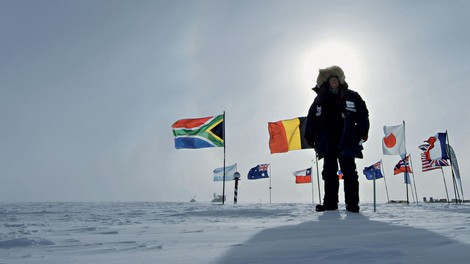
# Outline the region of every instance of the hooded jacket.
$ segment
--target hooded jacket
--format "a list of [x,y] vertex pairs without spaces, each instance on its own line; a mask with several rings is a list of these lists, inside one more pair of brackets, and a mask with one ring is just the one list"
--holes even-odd
[[[361,140],[367,140],[369,128],[368,110],[365,103],[357,92],[349,89],[345,79],[344,73],[340,67],[335,66],[320,70],[317,80],[317,85],[313,89],[317,94],[309,110],[304,138],[314,147],[318,157],[320,158],[330,154],[336,154],[349,157],[362,158],[362,144]],[[328,81],[330,77],[336,77],[340,80],[339,92],[335,94],[331,92]]]

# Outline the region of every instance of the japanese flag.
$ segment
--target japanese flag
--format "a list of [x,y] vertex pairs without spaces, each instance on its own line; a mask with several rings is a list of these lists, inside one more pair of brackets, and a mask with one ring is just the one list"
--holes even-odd
[[406,153],[405,141],[404,139],[405,133],[404,124],[393,126],[384,126],[384,133],[385,135],[382,141],[383,149],[383,155],[401,155],[404,157]]

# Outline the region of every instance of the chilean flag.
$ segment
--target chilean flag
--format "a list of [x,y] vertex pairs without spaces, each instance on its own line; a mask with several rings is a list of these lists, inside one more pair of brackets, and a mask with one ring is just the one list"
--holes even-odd
[[296,184],[309,183],[313,182],[312,181],[311,176],[311,172],[312,168],[307,168],[309,169],[301,170],[293,172],[293,174],[296,178]]
[[447,152],[446,138],[447,134],[445,133],[437,133],[436,135],[431,137],[426,141],[425,142],[429,143],[429,147],[425,151],[424,153],[427,160],[434,160],[449,159],[449,156]]

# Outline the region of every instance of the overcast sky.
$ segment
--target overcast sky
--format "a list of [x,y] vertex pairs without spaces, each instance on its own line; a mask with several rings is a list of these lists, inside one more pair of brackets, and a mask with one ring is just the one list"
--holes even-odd
[[[470,198],[469,132],[470,66],[470,1],[135,1],[64,1],[2,0],[0,6],[0,201],[188,201],[194,196],[201,201],[210,201],[214,192],[222,193],[222,183],[212,181],[212,170],[223,165],[223,148],[192,150],[175,150],[170,124],[179,119],[217,115],[226,112],[226,165],[237,163],[242,179],[239,185],[239,202],[269,202],[269,180],[248,181],[245,176],[250,168],[262,163],[271,163],[272,202],[312,202],[312,185],[296,185],[291,172],[312,166],[313,149],[271,155],[269,151],[267,123],[306,115],[315,95],[310,88],[314,86],[319,68],[338,65],[344,69],[349,88],[360,93],[369,108],[371,124],[369,141],[365,143],[364,159],[357,161],[362,201],[372,201],[372,185],[362,174],[363,168],[383,159],[390,199],[407,199],[402,175],[393,176],[393,167],[400,157],[382,155],[383,125],[397,125],[405,121],[407,151],[411,153],[418,196],[446,198],[442,174],[438,171],[422,173],[418,145],[430,136],[447,130],[459,162],[464,189]],[[445,168],[447,187],[453,199],[451,171]],[[386,201],[384,183],[378,183],[378,200]],[[225,189],[229,200],[233,199],[233,182],[228,182]],[[318,203],[316,180],[314,196]]]

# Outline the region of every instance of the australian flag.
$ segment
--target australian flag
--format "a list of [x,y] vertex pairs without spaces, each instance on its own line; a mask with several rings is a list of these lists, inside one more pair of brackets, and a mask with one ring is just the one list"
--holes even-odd
[[250,180],[266,178],[269,178],[268,172],[268,168],[269,164],[260,164],[253,168],[252,167],[248,173],[247,178]]
[[363,171],[364,174],[368,180],[378,179],[383,178],[383,176],[381,172],[381,161],[378,162],[368,167],[365,167]]

